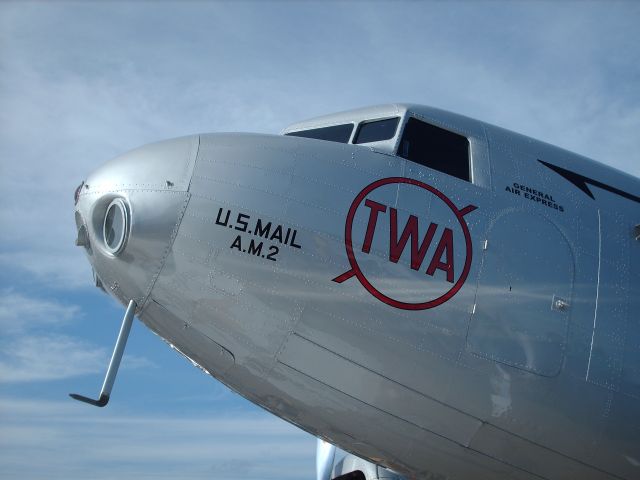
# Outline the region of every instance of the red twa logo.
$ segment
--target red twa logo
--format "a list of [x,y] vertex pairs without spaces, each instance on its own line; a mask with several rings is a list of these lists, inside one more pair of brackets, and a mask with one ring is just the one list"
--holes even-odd
[[[374,182],[363,189],[352,202],[345,223],[345,247],[351,269],[332,280],[341,283],[355,276],[367,291],[379,300],[393,307],[408,310],[421,310],[435,307],[447,301],[457,293],[465,282],[469,272],[472,260],[472,243],[467,224],[463,217],[477,208],[474,204],[458,209],[448,197],[434,187],[414,179],[399,177],[391,177]],[[410,298],[399,299],[401,292],[388,291],[398,283],[395,278],[378,278],[375,282],[379,285],[377,289],[363,272],[356,258],[356,253],[363,259],[363,254],[369,255],[374,240],[384,241],[385,227],[388,218],[388,261],[394,264],[398,263],[409,242],[410,246],[410,260],[408,272],[415,271],[438,280],[441,287],[421,286],[424,276],[416,277],[408,273],[400,273],[403,281],[411,281]],[[441,223],[450,225],[441,229],[439,224],[431,221],[422,239],[418,238],[420,217],[410,214],[400,234],[398,210],[366,197],[375,191],[393,184],[401,184],[401,187],[422,189],[424,198],[431,196],[432,211],[448,212]],[[364,200],[364,214],[369,214],[361,252],[354,251],[352,238],[354,219]],[[464,241],[465,252],[454,252],[455,236],[460,235]],[[431,245],[435,245],[433,253],[426,257]],[[462,269],[456,267],[456,263],[463,263]],[[420,282],[417,286],[412,283],[416,281]]]

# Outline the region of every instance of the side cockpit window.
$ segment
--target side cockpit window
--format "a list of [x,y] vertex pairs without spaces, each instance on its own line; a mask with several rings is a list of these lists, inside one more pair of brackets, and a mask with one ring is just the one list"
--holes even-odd
[[470,182],[469,142],[466,137],[423,122],[412,117],[406,123],[398,149],[397,155],[425,166]]
[[361,123],[358,129],[353,142],[354,144],[358,144],[382,141],[388,140],[394,138],[399,121],[399,117]]
[[309,138],[344,143],[348,143],[352,133],[354,126],[351,122],[347,124],[343,124],[325,127],[299,131],[286,133],[285,136],[292,136]]

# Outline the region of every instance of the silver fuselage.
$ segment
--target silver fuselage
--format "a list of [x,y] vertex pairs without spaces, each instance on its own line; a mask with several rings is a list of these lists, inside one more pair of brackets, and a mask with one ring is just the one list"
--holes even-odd
[[[470,143],[471,181],[461,180],[397,156],[398,138],[372,145],[357,145],[278,135],[236,134],[197,134],[140,148],[107,163],[87,178],[78,198],[75,221],[89,232],[88,257],[104,289],[125,305],[134,298],[140,320],[204,370],[246,398],[303,429],[357,455],[412,477],[452,479],[640,479],[640,242],[635,237],[640,218],[640,180],[561,149],[466,117],[419,106],[394,105],[349,112],[311,122],[309,126],[399,115],[401,129],[410,115],[466,136]],[[122,252],[113,256],[101,246],[104,210],[114,198],[123,198],[130,207],[130,235]]]

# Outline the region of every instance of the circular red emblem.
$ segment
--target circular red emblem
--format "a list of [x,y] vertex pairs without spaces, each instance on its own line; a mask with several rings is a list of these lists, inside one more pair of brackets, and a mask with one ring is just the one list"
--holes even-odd
[[[332,280],[340,284],[355,275],[366,290],[377,299],[393,307],[406,310],[423,310],[438,306],[452,298],[460,289],[466,280],[471,266],[472,258],[472,241],[467,224],[463,217],[478,207],[469,205],[459,210],[450,199],[439,190],[423,182],[414,179],[402,177],[390,177],[373,182],[362,190],[354,199],[349,209],[345,224],[345,247],[347,256],[351,269]],[[358,209],[367,196],[375,190],[390,184],[409,184],[425,190],[436,196],[449,208],[459,224],[463,236],[466,250],[464,264],[461,274],[447,291],[435,298],[417,302],[410,302],[402,301],[392,298],[379,290],[368,280],[358,264],[354,253],[352,233],[352,228],[355,216]]]

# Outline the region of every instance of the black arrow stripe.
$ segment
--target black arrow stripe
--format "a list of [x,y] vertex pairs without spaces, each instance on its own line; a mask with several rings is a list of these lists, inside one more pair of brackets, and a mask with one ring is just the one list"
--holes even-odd
[[539,162],[560,175],[573,184],[591,198],[595,200],[595,198],[588,185],[594,186],[618,195],[635,202],[640,203],[640,197],[631,194],[596,180],[546,162],[538,159]]

